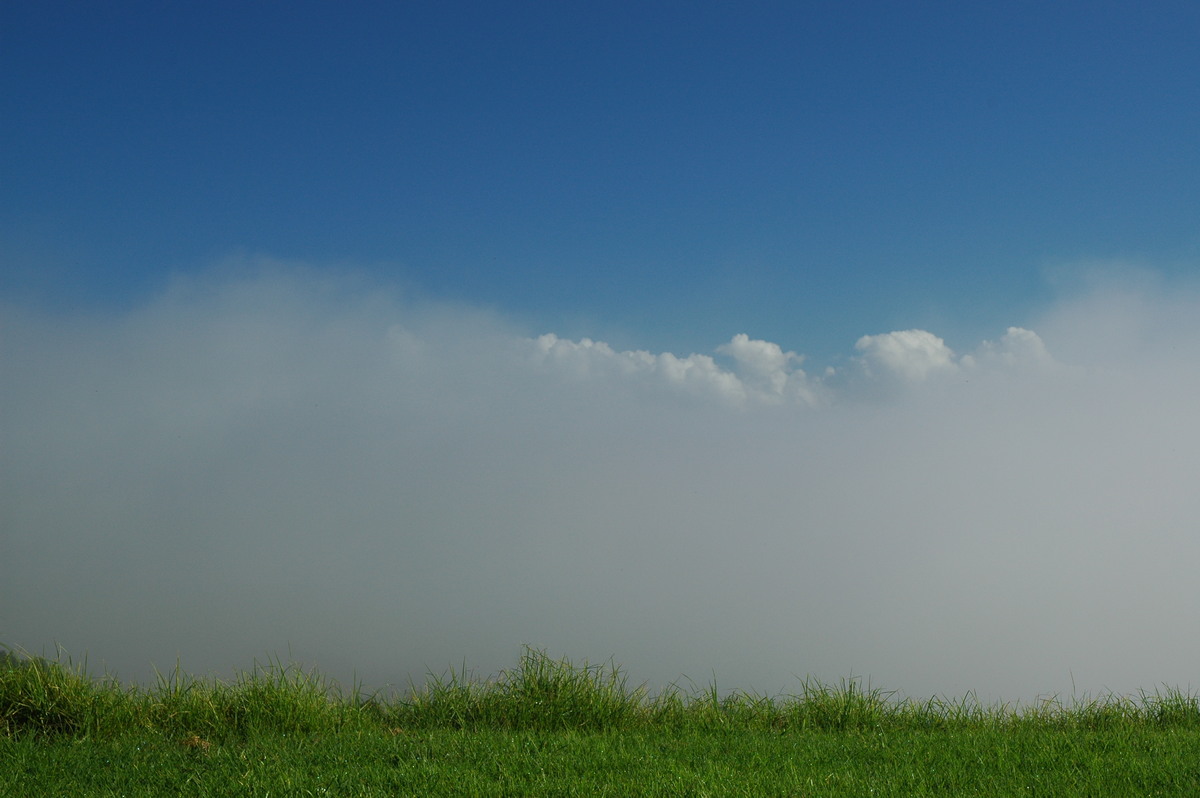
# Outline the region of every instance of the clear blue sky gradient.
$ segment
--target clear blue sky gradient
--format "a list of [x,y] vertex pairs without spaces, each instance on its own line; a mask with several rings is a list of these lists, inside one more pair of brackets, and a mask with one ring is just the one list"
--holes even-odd
[[1162,272],[1194,270],[1200,243],[1200,8],[1194,2],[933,3],[104,3],[4,3],[0,30],[0,294],[63,307],[137,303],[176,271],[197,271],[236,251],[361,271],[410,292],[496,308],[538,333],[605,338],[618,347],[704,352],[742,331],[826,361],[850,350],[859,335],[921,326],[965,349],[1020,322],[1048,298],[1047,268],[1078,261],[1120,259],[1148,262]]

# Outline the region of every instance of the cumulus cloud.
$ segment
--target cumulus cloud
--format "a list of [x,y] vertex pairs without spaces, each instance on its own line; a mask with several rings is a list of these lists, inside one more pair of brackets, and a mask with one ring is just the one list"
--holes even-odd
[[996,342],[986,341],[981,344],[976,354],[964,356],[961,361],[962,365],[973,367],[978,365],[1041,369],[1054,367],[1056,364],[1041,338],[1033,331],[1017,327],[1009,327],[1003,336]]
[[760,340],[751,340],[747,334],[737,334],[730,342],[718,346],[716,351],[732,358],[735,367],[731,370],[721,368],[712,356],[694,353],[681,357],[669,352],[654,354],[647,351],[615,351],[605,343],[584,338],[577,342],[563,339],[549,332],[533,340],[536,362],[579,378],[600,378],[635,379],[676,390],[680,393],[711,400],[733,407],[761,404],[799,403],[817,405],[819,386],[808,379],[804,372],[796,367],[804,359],[793,352],[784,352],[778,344]]
[[551,333],[538,336],[533,342],[536,361],[580,378],[634,378],[675,388],[683,392],[735,405],[743,404],[747,398],[745,386],[736,376],[719,368],[710,356],[695,353],[682,358],[670,353],[653,354],[642,350],[617,352],[605,343],[584,338],[577,342],[561,339]]
[[[1195,420],[1200,299],[1193,295],[1099,291],[1071,298],[959,355],[932,332],[913,330],[865,335],[841,370],[809,375],[800,354],[740,332],[708,354],[616,350],[602,342],[526,331],[493,314],[424,302],[307,271],[269,268],[251,277],[181,280],[160,296],[128,312],[65,317],[13,306],[0,308],[0,640],[38,649],[62,645],[127,678],[147,678],[150,663],[224,675],[268,654],[291,655],[347,681],[402,684],[464,661],[486,673],[512,664],[522,642],[593,661],[615,657],[636,677],[660,685],[685,676],[726,688],[795,689],[795,676],[869,676],[873,683],[918,695],[975,691],[983,698],[1028,699],[1047,692],[1187,685],[1200,644],[1178,631],[1189,627],[1199,505],[1191,480],[1200,466],[1200,425]],[[1131,339],[1096,336],[1116,314]]]
[[897,377],[906,382],[918,382],[934,374],[953,369],[956,361],[954,352],[946,346],[942,339],[924,330],[911,329],[876,335],[865,335],[856,342],[855,347],[862,354],[861,361],[867,376],[886,376]]

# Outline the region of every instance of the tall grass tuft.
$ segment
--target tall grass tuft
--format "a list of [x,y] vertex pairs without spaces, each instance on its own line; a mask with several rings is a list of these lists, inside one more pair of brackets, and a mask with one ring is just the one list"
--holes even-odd
[[55,662],[23,652],[5,648],[0,661],[0,728],[7,736],[19,731],[30,731],[42,735],[87,735],[96,731],[103,719],[119,712],[121,708],[119,688],[111,684],[98,684],[86,675],[85,663],[77,665],[68,658],[64,663],[61,649]]
[[573,665],[568,659],[554,660],[543,651],[525,647],[516,669],[503,671],[493,680],[479,681],[470,677],[465,669],[442,677],[432,676],[423,689],[412,693],[408,700],[397,707],[396,721],[416,727],[445,726],[456,728],[488,727],[521,730],[556,730],[571,729],[592,731],[627,727],[641,721],[646,715],[644,686],[630,690],[624,673],[616,665]]
[[363,712],[362,702],[343,700],[338,687],[315,672],[269,660],[266,664],[256,662],[252,670],[242,674],[232,684],[189,677],[178,666],[168,675],[159,674],[155,688],[136,696],[144,725],[153,728],[208,737],[232,736],[241,737],[256,733],[306,734],[345,726]]
[[1200,700],[1196,695],[1169,688],[1133,697],[1061,700],[1054,696],[1027,706],[983,706],[971,695],[959,700],[931,699],[921,702],[899,698],[852,677],[835,685],[805,679],[798,694],[774,697],[738,692],[722,695],[714,684],[703,690],[686,691],[674,684],[652,696],[644,684],[631,688],[625,673],[615,664],[575,664],[526,646],[514,668],[487,679],[476,679],[465,668],[429,678],[424,686],[401,695],[365,696],[356,688],[348,694],[314,671],[276,661],[258,664],[231,683],[187,676],[178,665],[149,688],[125,687],[110,677],[95,679],[59,651],[55,661],[0,648],[0,736],[106,737],[124,734],[160,734],[175,740],[232,741],[262,735],[322,735],[354,730],[396,733],[416,729],[512,730],[536,732],[629,730],[818,732],[995,729],[1016,727],[1061,730],[1200,729]]

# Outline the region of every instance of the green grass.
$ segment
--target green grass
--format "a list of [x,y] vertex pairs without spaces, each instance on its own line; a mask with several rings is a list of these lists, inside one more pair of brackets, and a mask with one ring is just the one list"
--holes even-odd
[[903,701],[853,679],[834,685],[805,681],[795,695],[772,697],[670,689],[652,695],[642,686],[632,686],[616,665],[577,665],[527,648],[516,667],[484,681],[454,670],[404,694],[373,695],[343,690],[314,672],[276,662],[258,665],[231,683],[189,677],[177,669],[148,688],[126,687],[110,679],[94,679],[69,662],[0,656],[0,795],[79,796],[139,795],[522,796],[577,795],[734,796],[1200,795],[1200,702],[1174,689],[1132,697],[1042,702],[1029,706],[981,706],[975,699]]

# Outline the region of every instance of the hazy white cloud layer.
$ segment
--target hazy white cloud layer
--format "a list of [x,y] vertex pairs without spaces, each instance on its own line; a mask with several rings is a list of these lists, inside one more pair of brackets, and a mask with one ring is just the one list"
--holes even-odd
[[250,278],[183,281],[146,305],[118,314],[65,317],[11,306],[0,309],[0,641],[52,652],[55,641],[126,678],[146,678],[151,664],[225,676],[268,654],[289,655],[344,680],[401,684],[464,662],[485,674],[514,664],[522,642],[591,661],[615,658],[637,679],[660,685],[679,677],[768,692],[795,688],[806,673],[834,681],[852,673],[911,695],[978,693],[981,698],[1026,699],[1053,692],[1200,686],[1196,576],[1200,506],[1200,298],[1145,285],[1101,284],[960,353],[924,329],[864,334],[840,368],[806,372],[802,355],[741,332],[705,355],[617,351],[602,342],[533,334],[474,309],[418,303],[300,270],[267,269]]

